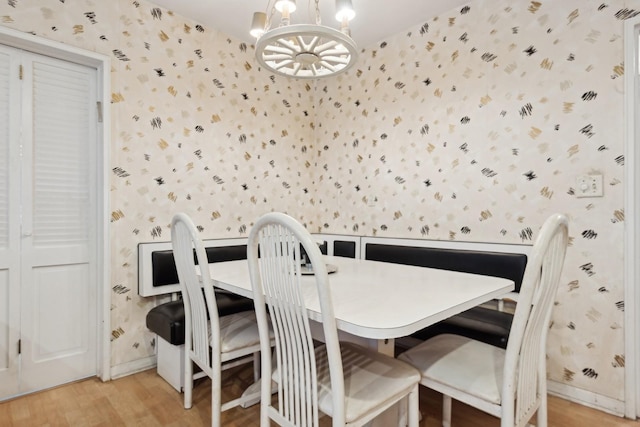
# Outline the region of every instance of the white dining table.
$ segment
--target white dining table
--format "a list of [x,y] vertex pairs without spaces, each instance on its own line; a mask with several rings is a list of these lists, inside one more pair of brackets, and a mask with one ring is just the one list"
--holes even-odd
[[[393,355],[394,339],[407,336],[426,327],[473,307],[508,293],[514,289],[514,281],[502,278],[421,267],[351,258],[324,256],[324,261],[328,265],[337,267],[337,272],[329,274],[329,283],[337,326],[341,339],[349,339],[388,354]],[[249,298],[253,297],[247,260],[209,263],[210,273],[215,286]],[[306,305],[311,319],[321,323],[319,302],[314,287],[314,275],[305,275],[301,281],[304,291]],[[316,325],[315,331],[320,332],[321,328]]]
[[[329,283],[340,340],[352,341],[388,355],[394,356],[395,339],[407,336],[428,326],[492,299],[501,297],[514,289],[514,282],[508,279],[444,270],[351,258],[324,256],[327,266],[335,267],[336,272],[329,274]],[[247,260],[209,263],[210,274],[215,286],[249,298],[253,298]],[[314,320],[310,325],[315,338],[322,340],[321,313],[313,275],[304,275],[301,280],[305,302],[310,318]],[[386,411],[368,425],[372,427],[384,427],[397,424],[398,414],[395,407]],[[244,392],[253,395],[259,388],[259,383],[255,383]],[[245,407],[258,402],[254,400],[247,403]]]

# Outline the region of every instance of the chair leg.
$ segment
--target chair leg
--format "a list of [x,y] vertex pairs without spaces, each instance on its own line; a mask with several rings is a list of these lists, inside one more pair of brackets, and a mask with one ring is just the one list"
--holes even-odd
[[452,400],[450,396],[444,395],[443,396],[443,400],[442,421],[442,426],[445,427],[451,427],[451,418]]
[[542,363],[540,363],[540,367],[538,383],[538,394],[540,398],[540,403],[538,408],[536,417],[537,421],[537,427],[547,427],[547,421],[548,417],[547,408],[547,393],[546,370],[546,365],[543,353]]
[[420,414],[419,413],[419,385],[416,385],[410,393],[408,397],[408,427],[418,427],[419,425]]
[[260,365],[261,361],[260,356],[260,352],[256,352],[254,353],[253,354],[253,362],[254,378],[254,382],[257,382],[260,378]]
[[540,405],[537,411],[537,421],[536,426],[539,427],[547,427],[547,415],[548,417],[547,410],[547,400],[544,396],[541,401]]
[[398,427],[406,427],[408,426],[407,417],[407,409],[409,402],[409,396],[407,396],[407,397],[400,400],[397,405],[398,409]]
[[185,352],[184,377],[184,408],[189,410],[192,406],[192,401],[193,379],[193,364],[186,350]]
[[213,378],[211,378],[212,389],[211,390],[211,411],[212,427],[221,427],[221,391],[220,370],[217,373],[217,381]]

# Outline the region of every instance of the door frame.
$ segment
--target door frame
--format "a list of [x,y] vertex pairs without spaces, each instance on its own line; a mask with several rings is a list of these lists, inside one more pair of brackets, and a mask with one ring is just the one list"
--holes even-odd
[[624,21],[624,116],[625,152],[625,197],[624,206],[625,212],[624,255],[625,347],[625,414],[627,418],[635,419],[639,416],[640,400],[640,340],[638,336],[640,330],[638,309],[640,305],[640,292],[637,288],[640,283],[640,268],[636,261],[640,253],[640,236],[637,231],[640,212],[640,198],[635,190],[640,189],[640,174],[637,170],[640,165],[640,149],[636,148],[635,141],[640,140],[640,122],[636,118],[640,112],[640,72],[639,68],[640,30],[640,15]]
[[98,286],[96,290],[97,306],[97,352],[97,374],[104,382],[111,379],[110,367],[111,363],[110,344],[110,246],[108,213],[109,205],[109,197],[108,184],[109,180],[108,169],[110,162],[109,150],[111,141],[110,82],[111,59],[107,56],[4,27],[0,25],[0,43],[8,46],[43,55],[91,67],[97,69],[98,87],[97,96],[102,105],[102,121],[98,123],[96,147],[97,196],[96,194],[98,216],[96,233],[97,247],[97,267]]

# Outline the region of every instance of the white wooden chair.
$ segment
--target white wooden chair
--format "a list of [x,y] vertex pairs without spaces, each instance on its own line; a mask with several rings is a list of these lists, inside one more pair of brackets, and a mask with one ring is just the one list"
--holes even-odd
[[[406,425],[408,399],[408,421],[410,426],[417,427],[419,418],[418,405],[418,382],[421,376],[414,368],[393,358],[353,344],[339,342],[333,308],[327,270],[318,247],[304,227],[291,217],[281,213],[270,213],[261,217],[251,230],[248,245],[248,261],[262,346],[261,354],[263,379],[271,377],[277,385],[277,402],[272,402],[270,385],[266,381],[262,381],[261,414],[261,426],[270,426],[270,419],[283,426],[314,427],[319,425],[319,412],[332,417],[333,426],[361,426],[395,404],[401,403],[399,424]],[[320,304],[325,344],[314,346],[305,302],[307,298],[317,299]],[[301,280],[301,244],[306,252],[312,265],[314,276],[309,280]],[[272,355],[267,344],[269,321],[275,334],[275,362],[272,367]]]
[[[219,317],[216,302],[214,289],[208,268],[200,268],[200,278],[197,273],[194,256],[194,249],[199,266],[208,266],[207,255],[193,223],[186,214],[180,213],[175,215],[172,221],[172,247],[179,279],[185,312],[185,364],[184,408],[189,409],[192,405],[193,378],[210,376],[212,384],[212,426],[220,426],[220,413],[238,405],[255,403],[259,393],[249,394],[222,404],[221,389],[221,372],[226,369],[253,361],[255,379],[259,379],[259,360],[260,340],[254,311],[247,311]],[[194,376],[193,363],[203,371]]]
[[550,316],[565,256],[568,239],[568,220],[564,215],[554,214],[545,221],[535,242],[527,264],[506,350],[462,336],[444,334],[429,339],[400,355],[399,359],[406,361],[419,369],[422,375],[421,384],[443,394],[443,427],[449,427],[451,422],[451,398],[458,400],[500,418],[502,427],[525,426],[537,412],[537,427],[547,427],[546,345]]

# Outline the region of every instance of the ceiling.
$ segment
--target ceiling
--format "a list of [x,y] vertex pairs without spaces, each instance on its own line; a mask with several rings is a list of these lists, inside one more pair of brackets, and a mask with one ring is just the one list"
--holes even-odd
[[[432,18],[450,10],[459,8],[463,5],[468,4],[471,0],[351,0],[357,16],[350,23],[352,37],[359,47],[366,47],[409,28],[426,22]],[[177,14],[191,19],[207,27],[213,28],[251,44],[256,40],[248,34],[253,12],[259,11],[266,12],[267,0],[150,0],[150,1]],[[292,23],[314,23],[315,0],[297,0],[297,10],[292,16]],[[335,19],[335,0],[319,0],[322,21],[324,25],[340,28]],[[311,15],[309,15],[309,4],[311,4]]]

